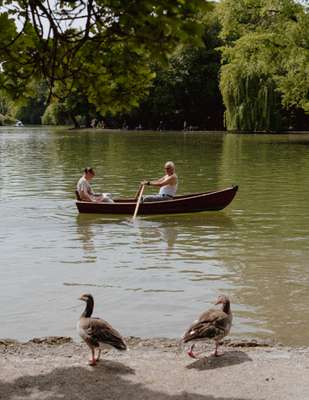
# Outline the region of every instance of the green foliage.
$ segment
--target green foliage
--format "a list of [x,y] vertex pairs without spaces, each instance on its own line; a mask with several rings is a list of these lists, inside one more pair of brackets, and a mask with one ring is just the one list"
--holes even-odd
[[43,81],[39,82],[32,81],[31,84],[31,96],[30,94],[26,97],[24,96],[22,101],[16,103],[15,117],[20,120],[25,124],[41,124],[41,118],[44,112],[46,107],[46,103],[48,92],[48,88],[46,82]]
[[[22,2],[18,0],[2,0],[0,12],[0,86],[14,102],[18,118],[27,123],[38,122],[47,102],[53,103],[44,111],[43,122],[55,124],[73,122],[75,126],[90,124],[91,119],[103,116],[115,120],[126,119],[133,127],[141,123],[146,127],[183,128],[184,123],[206,129],[222,129],[223,101],[226,108],[225,117],[226,128],[234,130],[274,130],[291,124],[290,113],[292,119],[309,111],[309,11],[297,0],[223,0],[219,3],[207,3],[203,0],[136,0],[94,0],[89,2],[56,0],[52,11],[46,1]],[[37,82],[43,82],[47,85],[41,93]]]
[[11,117],[13,116],[8,115],[4,115],[0,113],[0,126],[5,125],[11,125],[15,123],[16,122],[15,118]]
[[225,40],[225,44],[222,48],[223,62],[220,85],[224,103],[226,107],[226,125],[228,129],[245,130],[256,130],[279,129],[282,115],[282,107],[299,107],[308,112],[309,79],[308,74],[309,49],[308,42],[308,16],[305,12],[303,7],[292,0],[243,0],[239,1],[229,0],[223,0],[220,5],[220,20],[222,24],[221,37]]
[[282,102],[285,107],[294,107],[303,109],[309,115],[309,12],[305,13],[299,13],[297,16],[297,22],[291,25],[286,32],[286,39],[288,43],[285,53],[285,56],[282,61],[281,68],[277,73],[275,78],[278,86],[278,88],[282,95]]
[[255,131],[272,129],[273,130],[280,128],[280,97],[276,90],[276,86],[273,77],[273,58],[281,58],[280,51],[280,44],[276,44],[277,36],[272,33],[250,33],[237,40],[233,48],[226,48],[223,55],[228,62],[221,67],[221,77],[220,86],[226,108],[225,118],[227,126],[229,130],[242,130]]
[[223,98],[226,109],[225,115],[226,125],[229,130],[256,131],[269,130],[276,130],[281,128],[280,97],[275,90],[275,85],[269,76],[261,72],[251,71],[251,76],[248,71],[240,71],[234,64],[227,64],[222,69],[221,87],[223,87]]
[[77,93],[76,95],[70,95],[66,97],[62,100],[53,101],[48,107],[45,112],[42,119],[43,124],[52,124],[52,125],[73,123],[76,128],[77,128],[83,125],[90,127],[91,120],[96,116],[96,111],[95,106],[88,102],[87,97],[81,93]]
[[203,44],[199,46],[183,46],[178,48],[171,57],[167,66],[155,66],[156,77],[147,99],[143,101],[140,107],[132,113],[122,117],[133,128],[141,123],[143,127],[148,128],[170,129],[174,128],[183,129],[185,120],[188,127],[193,126],[206,129],[223,129],[223,107],[218,82],[220,63],[220,52],[216,49],[221,43],[218,37],[220,27],[215,12],[208,12],[203,21],[204,28],[203,37]]
[[53,102],[49,104],[49,105],[45,110],[45,111],[42,117],[42,124],[47,125],[65,125],[69,123],[69,116],[67,110],[65,110],[64,105],[59,102]]
[[4,92],[0,90],[0,126],[3,125],[10,125],[16,122],[15,117],[14,119],[15,108],[13,103]]
[[[48,1],[32,2],[25,2],[10,0],[2,0],[3,7],[9,6],[10,11],[1,13],[0,48],[0,61],[3,69],[0,84],[15,99],[25,96],[30,91],[29,80],[34,79],[39,80],[43,78],[48,82],[50,93],[49,99],[58,97],[62,101],[64,97],[75,96],[80,93],[103,114],[130,110],[147,94],[154,75],[149,67],[152,61],[166,62],[168,56],[179,43],[198,40],[201,26],[198,16],[205,4],[205,0],[192,0],[188,2],[181,0],[170,1],[166,0],[141,0],[137,1],[117,0],[94,0],[86,4],[82,0],[70,1],[55,0],[52,11]],[[17,31],[13,17],[19,20],[23,30]]]
[[13,104],[5,94],[1,90],[0,92],[0,114],[5,115],[12,115],[13,113]]

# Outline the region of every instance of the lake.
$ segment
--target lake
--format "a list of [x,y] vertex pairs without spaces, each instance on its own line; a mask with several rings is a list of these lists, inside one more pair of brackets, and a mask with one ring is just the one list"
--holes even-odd
[[[77,131],[45,127],[0,127],[0,221],[0,246],[1,256],[0,279],[1,318],[0,336],[23,340],[38,336],[65,335],[76,337],[75,326],[85,304],[77,300],[81,293],[92,293],[95,299],[95,315],[105,318],[125,335],[149,337],[180,337],[189,324],[203,311],[210,307],[218,294],[225,293],[231,297],[234,320],[231,336],[235,338],[268,338],[287,345],[309,345],[309,134],[238,134],[199,132],[157,132]],[[181,215],[138,217],[135,223],[127,216],[79,215],[75,205],[74,193],[76,184],[85,166],[93,166],[97,172],[92,184],[95,191],[109,191],[115,196],[134,196],[142,179],[153,179],[162,176],[164,162],[174,160],[179,178],[179,194],[220,189],[235,184],[239,185],[239,191],[231,204],[223,211]],[[146,193],[152,193],[153,189],[146,187]]]

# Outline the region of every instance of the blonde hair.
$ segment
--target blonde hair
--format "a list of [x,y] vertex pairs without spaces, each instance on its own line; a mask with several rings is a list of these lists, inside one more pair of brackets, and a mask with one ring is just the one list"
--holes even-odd
[[174,162],[170,161],[167,161],[164,166],[164,168],[172,168],[173,170],[174,172],[175,170],[175,166]]

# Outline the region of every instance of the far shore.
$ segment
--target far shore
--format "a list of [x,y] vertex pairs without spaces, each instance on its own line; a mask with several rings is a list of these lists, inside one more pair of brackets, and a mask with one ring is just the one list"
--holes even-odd
[[41,128],[48,127],[58,129],[64,129],[69,131],[78,132],[93,132],[100,133],[113,132],[117,133],[144,132],[156,132],[171,133],[175,132],[192,133],[233,133],[253,135],[258,134],[264,135],[267,134],[273,135],[284,134],[284,135],[291,134],[309,134],[309,130],[291,130],[273,131],[269,130],[255,131],[236,131],[218,130],[196,129],[178,129],[180,130],[174,129],[163,130],[142,128],[140,129],[128,129],[120,128],[104,127],[106,128],[98,127],[88,127],[82,126],[77,128],[71,125],[26,125],[19,126],[11,125],[0,125],[0,127],[20,128],[25,127],[30,127]]
[[267,399],[282,400],[304,400],[309,398],[309,347],[296,348],[281,346],[255,340],[226,340],[223,344],[224,355],[220,357],[210,356],[214,343],[198,344],[199,350],[203,350],[208,357],[196,359],[189,358],[184,347],[178,340],[154,338],[143,339],[134,337],[127,338],[129,350],[125,352],[111,350],[104,352],[102,359],[94,368],[88,365],[89,351],[85,343],[75,342],[69,337],[35,338],[25,343],[7,339],[0,339],[0,398],[7,400],[27,399],[32,400],[55,400],[59,399],[72,400],[118,400],[254,400]]
[[291,130],[273,131],[269,130],[261,131],[242,131],[212,130],[190,129],[192,130],[174,129],[165,130],[149,129],[135,129],[111,128],[105,127],[107,128],[95,127],[96,128],[88,127],[81,127],[77,128],[70,126],[72,127],[67,127],[68,130],[77,132],[82,131],[96,132],[100,133],[109,132],[117,132],[121,133],[132,132],[146,132],[171,133],[175,132],[192,133],[235,133],[252,135],[257,134],[268,134],[272,135],[272,134],[276,135],[281,134],[309,134],[309,130],[306,131],[302,130]]

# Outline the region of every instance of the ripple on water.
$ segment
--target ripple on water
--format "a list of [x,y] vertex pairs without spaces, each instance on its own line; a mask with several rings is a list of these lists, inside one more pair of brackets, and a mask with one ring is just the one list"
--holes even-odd
[[[37,129],[26,128],[22,131],[0,128],[0,162],[2,168],[0,197],[1,295],[8,300],[2,316],[7,324],[1,326],[0,337],[26,338],[50,335],[73,335],[81,306],[75,304],[82,291],[90,291],[95,297],[95,312],[115,324],[125,334],[145,336],[179,336],[199,313],[211,306],[218,293],[225,292],[231,297],[234,314],[233,335],[269,337],[286,344],[309,344],[309,335],[307,327],[309,294],[308,261],[309,257],[308,236],[309,217],[308,208],[309,189],[307,172],[309,167],[308,138],[273,135],[201,134],[191,135],[130,132],[115,135],[111,132],[101,135],[56,131],[41,127]],[[75,206],[74,189],[83,167],[89,164],[96,166],[97,173],[93,183],[95,190],[105,188],[125,196],[134,194],[147,166],[147,176],[155,178],[162,172],[162,160],[169,159],[172,153],[176,164],[182,194],[227,186],[236,181],[240,190],[230,206],[222,212],[167,216],[138,217],[133,223],[131,216],[79,215]]]

